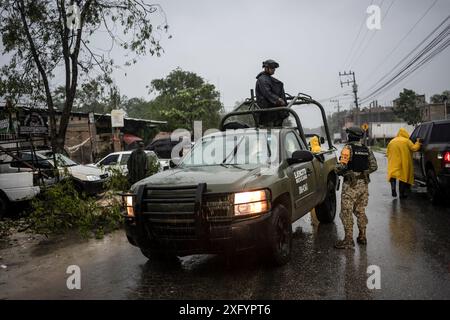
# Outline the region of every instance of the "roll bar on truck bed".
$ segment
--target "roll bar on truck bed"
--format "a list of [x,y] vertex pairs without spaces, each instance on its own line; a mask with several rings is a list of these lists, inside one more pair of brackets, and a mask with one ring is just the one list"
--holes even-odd
[[[287,112],[293,116],[296,122],[296,128],[299,132],[301,138],[306,146],[307,143],[305,135],[299,116],[292,108],[292,106],[307,105],[312,104],[318,107],[321,113],[328,142],[329,149],[333,149],[334,147],[332,143],[325,111],[322,105],[307,94],[298,93],[295,97],[287,94],[288,105],[286,107],[266,108],[262,109],[257,104],[254,97],[253,90],[251,90],[251,98],[247,99],[239,106],[229,113],[224,116],[221,120],[219,127],[223,132],[226,120],[233,116],[252,115],[257,128],[259,127],[258,119],[257,115],[262,113],[269,112],[283,111]],[[241,109],[247,109],[242,111]]]

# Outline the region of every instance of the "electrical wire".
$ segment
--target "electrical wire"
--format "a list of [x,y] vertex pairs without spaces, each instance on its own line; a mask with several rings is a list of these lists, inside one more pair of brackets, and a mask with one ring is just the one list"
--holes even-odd
[[[366,18],[364,17],[363,21],[362,21],[357,34],[351,46],[350,52],[349,53],[344,61],[345,61],[342,69],[344,69],[344,68],[350,60],[349,60],[352,55],[354,47],[361,33],[363,27],[366,21]],[[374,0],[371,0],[370,4],[368,5],[370,6],[373,4]]]
[[[430,61],[449,46],[450,39],[447,39],[450,34],[450,25],[449,25],[442,31],[430,42],[421,50],[393,76],[376,89],[366,96],[365,98],[361,99],[361,102],[366,101],[375,96],[391,88],[410,75],[424,65]],[[409,57],[424,41],[422,40],[420,44],[406,56]],[[397,66],[406,59],[404,57]],[[442,22],[448,21],[448,18]],[[443,24],[441,23],[438,27],[439,27]],[[386,74],[385,76],[382,78],[386,78]],[[388,74],[392,73],[392,71]]]
[[[356,65],[365,52],[370,46],[370,44],[378,33],[376,31],[372,33],[372,35],[364,48],[355,60],[354,64]],[[389,14],[391,8],[396,0],[392,0],[391,3],[388,8],[387,7],[386,13],[381,20],[381,23],[384,23],[386,19]],[[381,3],[380,8],[382,5]]]
[[408,31],[400,40],[397,44],[381,61],[381,63],[376,66],[369,74],[368,78],[364,79],[363,81],[365,82],[371,78],[374,74],[376,70],[380,70],[380,67],[386,63],[392,55],[400,46],[403,42],[414,30],[420,23],[429,12],[436,4],[439,0],[435,0],[427,9]]

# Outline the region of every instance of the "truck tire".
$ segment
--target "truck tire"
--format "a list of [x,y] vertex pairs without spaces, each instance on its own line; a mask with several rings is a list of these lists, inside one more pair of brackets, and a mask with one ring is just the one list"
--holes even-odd
[[316,206],[315,209],[316,215],[320,223],[329,223],[333,222],[336,214],[336,192],[335,183],[330,179],[328,179],[327,184],[327,193],[325,198],[323,202]]
[[430,201],[433,205],[437,205],[441,203],[443,198],[441,192],[434,170],[428,168],[427,173],[427,194]]
[[140,248],[140,249],[142,253],[147,259],[151,260],[155,260],[167,262],[178,262],[179,260],[177,256],[176,255],[162,252],[155,251],[145,248]]
[[2,218],[6,215],[9,203],[8,199],[4,196],[1,193],[0,195],[0,218]]
[[268,256],[270,263],[276,266],[281,266],[285,264],[289,261],[291,257],[292,243],[292,226],[289,212],[284,206],[279,204],[273,210],[270,222],[269,229],[269,238],[268,249],[269,256]]

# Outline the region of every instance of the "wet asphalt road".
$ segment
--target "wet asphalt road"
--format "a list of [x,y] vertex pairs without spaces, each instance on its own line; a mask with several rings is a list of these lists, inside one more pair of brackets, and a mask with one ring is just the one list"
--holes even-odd
[[[393,199],[386,181],[386,160],[384,155],[376,153],[380,169],[371,178],[368,212],[368,247],[356,246],[355,250],[337,250],[333,248],[334,241],[343,236],[342,224],[337,216],[334,224],[320,225],[313,215],[307,215],[294,224],[293,257],[291,262],[281,268],[271,268],[251,253],[235,257],[229,264],[220,256],[193,256],[181,258],[180,263],[162,263],[145,259],[138,249],[129,245],[122,231],[115,232],[101,240],[62,239],[42,241],[38,244],[25,242],[14,247],[0,250],[0,263],[8,268],[0,268],[0,299],[266,299],[450,299],[450,208],[432,207],[421,189],[405,200]],[[81,267],[81,290],[68,290],[66,286],[66,267],[74,264]],[[381,271],[381,289],[368,290],[366,283],[368,277],[367,270],[368,265],[378,265]]]

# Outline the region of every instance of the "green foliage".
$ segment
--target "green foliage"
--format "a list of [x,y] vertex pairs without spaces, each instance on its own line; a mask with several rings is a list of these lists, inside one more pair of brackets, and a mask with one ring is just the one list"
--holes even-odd
[[430,99],[431,103],[443,103],[446,97],[447,104],[450,104],[450,90],[446,90],[441,93],[443,94],[434,94]]
[[49,188],[44,191],[32,201],[32,212],[28,218],[29,228],[34,233],[47,235],[56,234],[61,234],[69,230],[76,229],[84,236],[88,236],[93,234],[97,237],[120,227],[122,223],[122,218],[120,214],[120,200],[110,196],[101,205],[97,199],[80,197],[73,185],[71,179],[64,179],[59,183]]
[[400,94],[398,98],[394,107],[394,113],[398,116],[404,120],[410,125],[415,125],[419,123],[422,119],[422,114],[420,109],[417,104],[417,95],[413,90],[405,89]]
[[192,72],[188,72],[177,68],[170,73],[166,78],[153,80],[150,87],[150,92],[156,92],[158,95],[151,103],[149,107],[154,112],[158,112],[157,118],[167,120],[169,124],[167,129],[171,131],[178,128],[182,128],[193,131],[193,121],[198,120],[203,121],[203,131],[212,128],[216,128],[220,119],[220,112],[224,109],[219,99],[220,95],[213,85],[205,82],[203,78]]
[[157,159],[157,158],[150,154],[149,156],[148,154],[148,165],[147,176],[150,176],[156,174],[160,169],[160,165],[158,160]]
[[[112,110],[118,108],[126,98],[125,96],[120,96],[120,92],[116,86],[112,86],[104,81],[101,76],[81,84],[76,93],[73,108],[73,112],[91,112],[103,114],[108,113]],[[65,100],[65,88],[62,86],[58,86],[54,91],[54,103],[56,108],[63,111]],[[110,90],[106,90],[108,86]]]
[[125,191],[129,190],[130,186],[127,176],[123,172],[120,168],[120,167],[111,166],[106,170],[110,176],[107,182],[106,181],[105,189],[112,192],[119,191],[125,192]]

